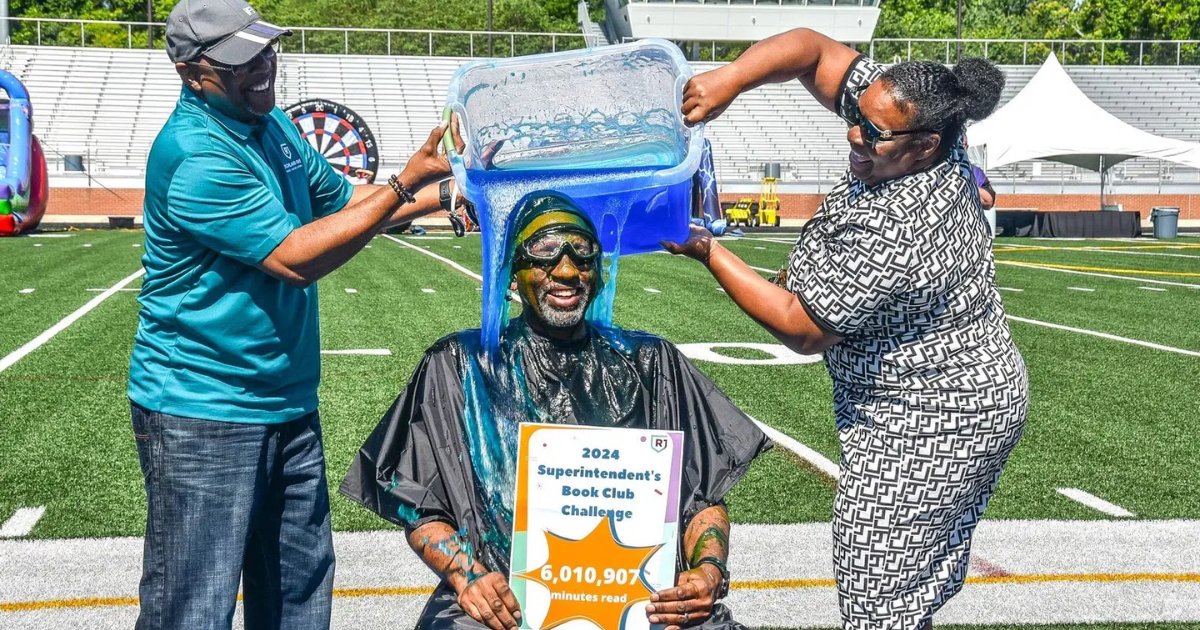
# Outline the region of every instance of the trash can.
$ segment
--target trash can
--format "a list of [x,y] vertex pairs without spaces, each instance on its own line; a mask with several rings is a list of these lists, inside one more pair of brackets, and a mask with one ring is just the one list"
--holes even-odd
[[1178,218],[1180,209],[1176,207],[1153,207],[1150,219],[1153,224],[1153,236],[1157,239],[1173,239],[1177,237],[1178,233]]

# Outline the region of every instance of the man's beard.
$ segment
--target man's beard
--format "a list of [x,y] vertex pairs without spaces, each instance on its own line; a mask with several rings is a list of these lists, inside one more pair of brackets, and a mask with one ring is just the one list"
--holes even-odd
[[577,284],[579,299],[575,306],[568,309],[563,309],[552,306],[549,301],[549,293],[555,289],[544,288],[538,289],[537,298],[540,316],[548,326],[556,328],[568,328],[576,326],[582,319],[591,301],[593,287],[588,284]]

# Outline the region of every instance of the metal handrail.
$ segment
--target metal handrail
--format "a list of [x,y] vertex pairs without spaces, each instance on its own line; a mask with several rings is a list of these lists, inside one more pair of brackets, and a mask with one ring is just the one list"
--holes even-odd
[[[1200,40],[997,39],[979,38],[877,38],[854,46],[882,61],[904,61],[914,59],[939,59],[946,63],[956,61],[961,47],[964,56],[980,56],[1002,64],[1039,64],[1050,51],[1054,51],[1065,65],[1200,65]],[[581,33],[542,33],[523,31],[487,31],[289,26],[296,35],[283,41],[290,51],[304,53],[379,54],[422,54],[430,56],[502,56],[581,48],[589,45],[588,36]],[[53,18],[10,17],[9,22],[14,42],[88,47],[88,28],[116,28],[124,30],[125,48],[161,48],[165,25],[161,23]],[[52,42],[47,42],[47,33],[56,25],[78,31],[78,38],[70,37],[63,41],[59,27]],[[827,2],[855,4],[873,0],[823,0]],[[747,0],[769,5],[781,0]],[[820,0],[794,0],[816,6]],[[712,42],[712,59],[716,56],[717,42]],[[34,33],[22,33],[31,24]],[[723,48],[736,42],[719,42]]]
[[[1048,52],[1054,52],[1064,64],[1093,65],[1200,65],[1200,40],[1168,40],[1026,39],[954,38],[876,38],[869,43],[867,54],[883,61],[939,58],[946,63],[952,63],[958,58],[960,47],[965,49],[963,56],[978,56],[1001,63],[1040,64]],[[1020,62],[1016,61],[1016,47],[1020,48]]]
[[[404,54],[415,50],[413,42],[420,43],[424,54],[431,56],[474,56],[478,54],[498,55],[506,47],[510,56],[535,52],[548,52],[586,47],[586,35],[579,33],[508,31],[490,31],[289,26],[294,36],[282,40],[282,44],[295,52],[307,52],[353,54]],[[165,24],[150,22],[88,20],[82,19],[9,17],[12,43],[33,43],[37,45],[59,45],[88,47],[88,27],[121,28],[125,33],[125,49],[161,48],[161,38],[165,33]],[[64,25],[72,29],[78,26],[78,39],[48,41],[50,25]],[[311,40],[323,34],[341,35],[334,38],[341,46],[314,45]],[[17,30],[26,23],[34,24],[30,42],[16,41],[22,36]],[[369,41],[370,44],[352,44],[352,35],[359,35],[356,39]]]
[[[926,38],[877,38],[869,42],[847,43],[879,61],[894,63],[916,59],[941,61],[948,64],[956,62],[961,47],[963,57],[982,57],[1001,65],[1040,65],[1051,51],[1066,65],[1138,65],[1161,66],[1200,66],[1200,40],[1138,40],[1042,39]],[[738,53],[753,42],[702,40],[693,42],[702,53],[696,61],[717,61],[719,51]],[[622,42],[637,41],[638,37],[624,37]]]

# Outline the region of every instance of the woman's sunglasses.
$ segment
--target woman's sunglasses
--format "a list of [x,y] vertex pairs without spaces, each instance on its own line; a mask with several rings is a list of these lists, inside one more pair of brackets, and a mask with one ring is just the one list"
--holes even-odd
[[898,130],[889,130],[881,129],[863,115],[857,101],[861,95],[870,85],[857,88],[853,98],[847,98],[843,107],[843,119],[852,127],[860,127],[864,142],[871,150],[875,150],[876,146],[879,142],[892,141],[900,136],[918,133],[937,133],[933,130],[925,129]]
[[599,245],[587,234],[570,227],[554,228],[535,235],[521,244],[518,250],[518,258],[541,267],[554,267],[564,255],[568,255],[577,267],[589,266],[594,263],[601,253]]

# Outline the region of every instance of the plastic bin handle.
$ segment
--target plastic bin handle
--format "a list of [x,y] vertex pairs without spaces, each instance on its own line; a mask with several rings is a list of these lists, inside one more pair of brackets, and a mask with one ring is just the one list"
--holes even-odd
[[453,110],[450,106],[446,106],[443,111],[442,116],[442,121],[447,124],[447,129],[442,138],[443,147],[447,156],[458,153],[454,143],[453,133],[449,126],[453,124]]

